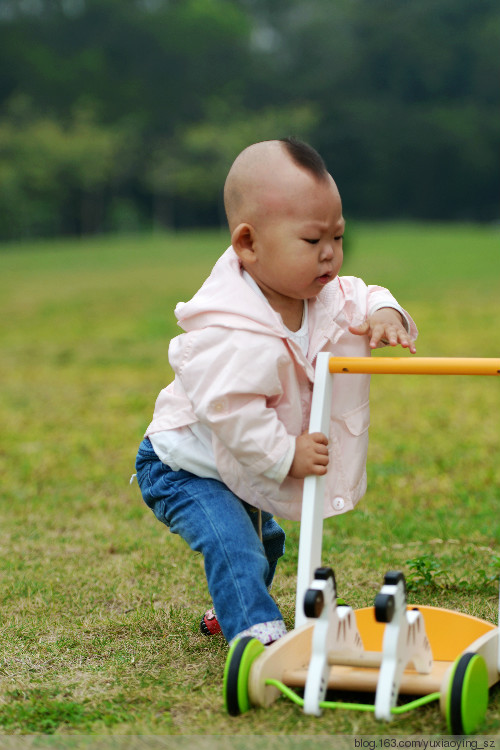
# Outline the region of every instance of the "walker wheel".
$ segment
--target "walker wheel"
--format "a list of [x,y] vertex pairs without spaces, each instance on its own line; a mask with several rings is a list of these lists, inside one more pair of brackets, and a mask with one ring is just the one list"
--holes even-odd
[[251,666],[253,662],[264,650],[264,645],[258,640],[250,636],[245,636],[237,641],[231,646],[226,661],[223,686],[224,700],[227,712],[232,716],[236,716],[249,710],[251,706],[248,687]]
[[314,575],[314,580],[328,580],[329,578],[333,579],[334,585],[336,584],[334,570],[330,567],[320,567],[315,570]]
[[388,571],[384,577],[384,585],[397,585],[401,581],[403,581],[405,593],[406,591],[406,582],[405,577],[403,573],[399,571]]
[[489,692],[487,667],[484,658],[478,654],[467,652],[457,658],[454,664],[447,694],[446,703],[446,715],[449,732],[454,735],[468,735],[473,734],[483,721],[487,711]]
[[324,597],[322,591],[314,589],[308,589],[305,594],[304,599],[304,612],[307,618],[317,618],[320,616],[324,606]]
[[393,594],[378,593],[376,596],[374,605],[375,609],[375,618],[377,622],[384,623],[391,623],[395,610],[395,600]]

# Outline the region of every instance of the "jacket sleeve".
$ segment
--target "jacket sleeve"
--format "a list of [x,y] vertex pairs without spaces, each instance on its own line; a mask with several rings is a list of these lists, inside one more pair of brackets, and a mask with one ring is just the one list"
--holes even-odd
[[213,433],[241,464],[257,474],[267,472],[290,455],[291,438],[272,405],[284,394],[280,376],[280,367],[285,366],[281,341],[275,337],[256,335],[215,327],[211,327],[178,336],[170,343],[169,356],[171,365],[180,380],[197,418],[211,429]]

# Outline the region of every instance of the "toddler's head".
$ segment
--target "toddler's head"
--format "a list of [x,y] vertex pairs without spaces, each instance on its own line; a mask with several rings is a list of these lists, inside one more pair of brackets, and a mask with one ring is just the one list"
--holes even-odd
[[275,309],[292,306],[317,295],[323,286],[335,278],[342,264],[342,238],[345,224],[342,214],[342,205],[338,189],[319,154],[310,146],[294,139],[259,142],[248,147],[237,157],[228,174],[224,190],[224,200],[233,247],[246,271],[252,276]]

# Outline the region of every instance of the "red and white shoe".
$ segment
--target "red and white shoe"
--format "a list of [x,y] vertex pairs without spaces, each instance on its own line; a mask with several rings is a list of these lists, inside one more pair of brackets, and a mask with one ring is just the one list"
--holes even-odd
[[204,615],[200,623],[200,630],[203,635],[210,636],[218,634],[222,632],[221,627],[216,617],[214,609],[209,609]]

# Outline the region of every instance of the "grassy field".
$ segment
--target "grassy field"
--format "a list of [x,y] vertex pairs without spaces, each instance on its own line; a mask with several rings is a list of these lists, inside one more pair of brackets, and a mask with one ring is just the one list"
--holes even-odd
[[[331,711],[315,720],[282,698],[268,710],[254,710],[234,720],[225,714],[221,686],[227,648],[221,638],[206,639],[198,633],[199,618],[209,603],[201,559],[164,528],[143,505],[137,485],[129,485],[137,446],[149,421],[158,391],[172,378],[167,361],[168,340],[178,331],[172,311],[176,302],[192,296],[228,240],[215,233],[41,242],[0,247],[0,324],[1,330],[0,461],[1,481],[0,534],[0,734],[113,735],[221,735],[438,734],[447,732],[436,704],[397,718],[390,726],[376,722],[371,714]],[[325,523],[323,559],[336,570],[339,593],[355,607],[371,605],[387,569],[403,569],[409,581],[411,601],[455,608],[495,622],[500,558],[498,416],[500,384],[497,378],[378,377],[373,379],[368,493],[355,512]],[[473,226],[359,225],[347,232],[345,272],[389,287],[420,325],[419,356],[499,356],[500,286],[499,230]],[[288,623],[292,625],[299,524],[284,522],[288,536],[287,556],[278,571],[274,592]],[[483,734],[500,734],[500,689],[492,690]]]

